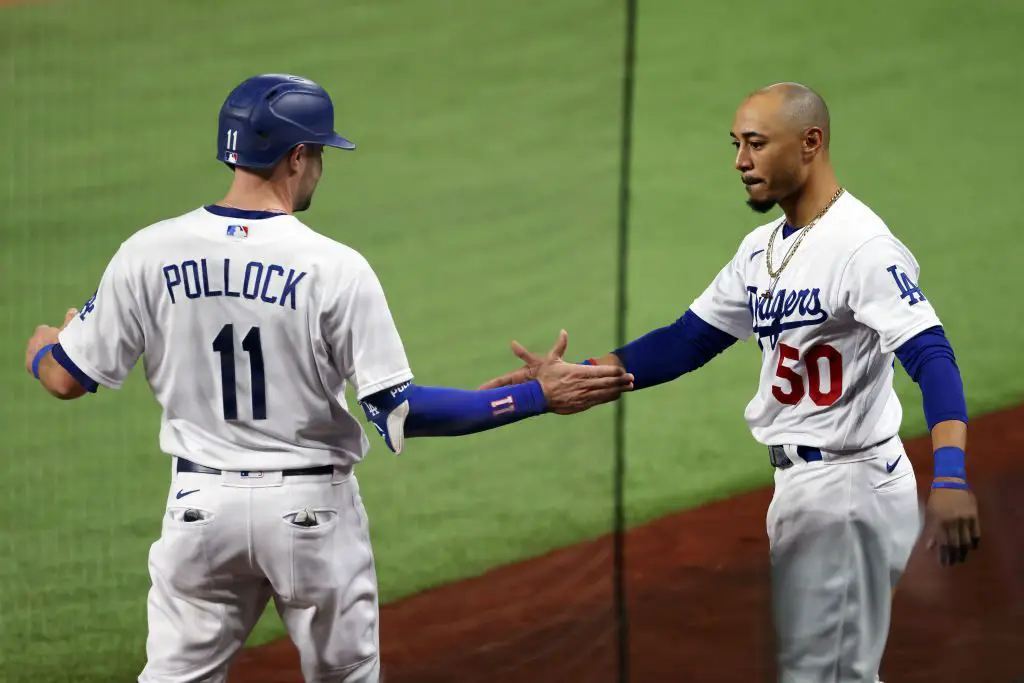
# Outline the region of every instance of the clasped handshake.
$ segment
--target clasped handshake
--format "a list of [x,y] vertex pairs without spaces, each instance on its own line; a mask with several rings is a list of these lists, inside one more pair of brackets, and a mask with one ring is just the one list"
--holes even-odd
[[520,368],[492,379],[478,388],[482,390],[523,383],[535,380],[540,384],[547,402],[548,412],[565,415],[581,412],[597,405],[614,401],[623,393],[632,390],[634,377],[625,370],[614,355],[604,356],[598,365],[578,364],[563,361],[563,356],[567,347],[568,333],[562,329],[555,344],[546,355],[532,353],[514,340],[511,345],[512,351],[525,364]]

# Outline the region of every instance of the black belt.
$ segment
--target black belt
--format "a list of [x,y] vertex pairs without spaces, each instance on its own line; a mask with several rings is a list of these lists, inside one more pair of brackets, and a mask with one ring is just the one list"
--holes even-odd
[[[783,446],[769,446],[769,455],[772,466],[779,469],[786,469],[792,466],[793,462],[786,454]],[[802,446],[797,446],[797,455],[807,462],[812,462],[824,460],[820,449]]]
[[[208,467],[180,458],[177,459],[177,473],[194,473],[219,475],[223,472],[218,469]],[[332,474],[334,471],[334,466],[330,465],[305,468],[285,470],[282,471],[283,476],[321,475]],[[240,472],[243,476],[249,472]]]

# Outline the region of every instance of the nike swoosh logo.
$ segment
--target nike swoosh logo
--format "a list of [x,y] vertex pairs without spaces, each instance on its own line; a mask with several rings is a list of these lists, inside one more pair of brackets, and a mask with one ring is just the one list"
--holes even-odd
[[896,467],[902,457],[901,454],[894,462],[886,464],[886,469],[888,473],[892,473]]
[[751,254],[750,259],[751,260],[759,254],[765,251],[765,249],[761,249],[756,251]]
[[199,488],[194,490],[187,491],[179,490],[176,494],[176,499],[180,499],[186,496],[199,491]]

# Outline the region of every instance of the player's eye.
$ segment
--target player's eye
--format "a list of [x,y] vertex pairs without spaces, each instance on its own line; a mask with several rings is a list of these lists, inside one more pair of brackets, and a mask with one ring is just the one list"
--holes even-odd
[[763,148],[767,144],[763,141],[752,141],[748,144],[750,144],[751,148],[755,150],[759,150]]
[[734,148],[739,149],[740,145],[738,141],[737,140],[733,140],[731,143]]

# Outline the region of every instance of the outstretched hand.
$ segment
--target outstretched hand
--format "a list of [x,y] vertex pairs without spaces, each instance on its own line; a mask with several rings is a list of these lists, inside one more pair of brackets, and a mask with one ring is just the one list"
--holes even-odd
[[543,363],[548,362],[561,361],[567,348],[568,336],[566,330],[561,330],[555,344],[547,354],[542,356],[531,352],[514,340],[510,344],[512,351],[524,364],[521,368],[499,376],[490,380],[479,387],[480,391],[505,386],[524,383],[537,379],[537,371]]
[[583,411],[600,404],[614,401],[624,392],[633,389],[633,376],[620,367],[612,365],[585,365],[566,363],[563,358],[568,342],[568,335],[565,330],[561,330],[555,344],[547,354],[541,355],[531,352],[516,341],[511,342],[511,350],[525,364],[520,368],[492,379],[480,386],[482,390],[523,383],[535,380],[539,381],[548,404],[549,411],[559,414],[571,414]]

